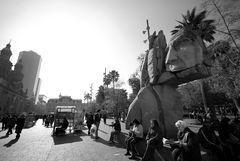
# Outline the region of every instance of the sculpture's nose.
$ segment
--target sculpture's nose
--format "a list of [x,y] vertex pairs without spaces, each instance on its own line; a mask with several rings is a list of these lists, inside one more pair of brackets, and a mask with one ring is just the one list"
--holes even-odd
[[170,48],[167,55],[165,63],[166,65],[170,65],[178,59],[177,55],[177,51],[172,47],[170,47]]

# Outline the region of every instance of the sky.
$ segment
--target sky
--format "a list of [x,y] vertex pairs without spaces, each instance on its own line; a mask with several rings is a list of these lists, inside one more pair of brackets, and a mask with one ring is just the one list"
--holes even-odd
[[11,49],[13,53],[11,60],[14,65],[18,59],[19,52],[33,50],[43,57],[39,76],[42,80],[40,94],[44,94],[49,98],[57,98],[59,94],[71,96],[76,99],[83,99],[85,92],[90,92],[90,87],[93,83],[93,96],[95,96],[99,86],[103,84],[103,74],[106,67],[107,73],[112,70],[118,71],[120,76],[119,80],[126,83],[121,87],[126,89],[130,94],[131,90],[128,84],[128,80],[132,73],[140,66],[136,58],[147,50],[147,44],[142,43],[148,37],[141,32],[146,29],[146,19],[149,19],[150,32],[162,30],[166,36],[168,42],[170,38],[170,32],[177,24],[176,20],[181,20],[181,14],[194,7],[199,6],[200,0],[100,0],[4,0],[0,0],[0,49],[4,48],[7,43],[11,40]]

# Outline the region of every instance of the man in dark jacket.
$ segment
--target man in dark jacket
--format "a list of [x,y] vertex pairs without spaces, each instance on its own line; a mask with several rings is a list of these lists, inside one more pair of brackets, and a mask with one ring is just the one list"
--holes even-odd
[[7,128],[7,124],[9,120],[8,116],[6,115],[4,115],[2,119],[2,130],[6,130]]
[[115,135],[119,136],[118,135],[120,134],[121,130],[121,126],[119,121],[116,117],[115,121],[116,122],[111,125],[108,126],[112,126],[114,129],[115,130],[111,132],[109,143],[114,143],[113,140]]
[[88,135],[90,135],[90,130],[93,123],[94,123],[93,115],[90,111],[90,113],[86,113],[85,118],[86,118],[86,122],[88,129]]
[[8,130],[6,134],[7,136],[11,134],[12,134],[12,129],[15,125],[15,120],[10,114],[9,120],[7,124]]
[[24,126],[25,121],[25,117],[26,116],[22,115],[17,119],[16,125],[17,124],[15,132],[17,135],[16,134],[16,139],[19,139],[20,138],[20,134]]
[[98,135],[98,131],[101,119],[100,110],[98,110],[94,117],[94,122],[96,126],[95,138],[98,139],[99,138]]

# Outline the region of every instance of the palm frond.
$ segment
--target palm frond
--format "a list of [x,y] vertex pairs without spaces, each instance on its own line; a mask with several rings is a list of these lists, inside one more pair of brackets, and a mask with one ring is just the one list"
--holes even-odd
[[215,34],[215,31],[214,31],[216,28],[214,24],[214,20],[205,20],[206,16],[206,12],[205,10],[197,14],[196,13],[196,8],[193,8],[191,12],[188,10],[186,14],[187,15],[182,15],[183,19],[182,21],[177,21],[180,25],[175,26],[175,28],[172,32],[172,35],[176,34],[178,32],[183,29],[183,30],[188,31],[194,31],[194,33],[198,34],[203,40],[211,42],[213,40],[214,40],[213,34]]

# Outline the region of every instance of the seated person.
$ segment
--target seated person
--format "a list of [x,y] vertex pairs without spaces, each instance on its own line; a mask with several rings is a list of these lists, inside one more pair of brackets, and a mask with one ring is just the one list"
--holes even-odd
[[65,134],[65,131],[67,128],[69,124],[69,123],[66,118],[65,116],[64,118],[60,128],[56,128],[56,135],[60,134],[58,133],[60,132],[64,132]]
[[178,129],[178,141],[170,143],[173,149],[172,154],[174,161],[178,161],[182,160],[187,161],[200,161],[202,160],[201,156],[199,143],[198,140],[197,135],[189,129],[187,124],[185,121],[179,120],[175,123],[175,125]]
[[115,143],[113,141],[114,135],[118,135],[121,131],[121,126],[119,121],[116,117],[115,121],[116,122],[111,125],[108,126],[112,126],[114,129],[115,130],[111,132],[109,143]]
[[[127,143],[127,153],[124,155],[128,156],[126,155],[132,155],[128,158],[131,159],[137,159],[136,154],[137,153],[135,147],[136,144],[140,141],[144,139],[143,136],[143,127],[137,119],[134,119],[133,122],[133,126],[132,135],[129,139]],[[130,149],[132,152],[132,154],[130,154]]]
[[163,134],[161,129],[157,121],[158,120],[151,120],[150,123],[150,127],[146,138],[147,142],[147,147],[145,151],[144,155],[142,159],[142,161],[151,161],[154,155],[154,152],[155,148],[158,148],[163,146],[162,140],[163,138]]
[[220,140],[223,146],[223,149],[228,160],[236,160],[240,158],[239,153],[240,145],[240,141],[237,137],[233,135],[232,130],[233,130],[229,123],[230,121],[230,119],[226,117],[224,117],[219,124],[218,131]]
[[223,147],[219,139],[215,133],[214,129],[214,124],[208,116],[206,116],[204,123],[203,121],[203,126],[199,129],[198,133],[198,137],[201,145],[202,145],[202,147],[208,150],[212,153],[213,158],[214,158],[219,161],[223,161],[227,160],[227,159],[224,152]]
[[[131,139],[133,135],[132,130],[133,132],[133,125],[132,121],[129,125],[130,128],[129,131],[128,135],[125,141],[125,144],[128,145],[128,143]],[[131,154],[129,153],[128,153],[129,155]]]

